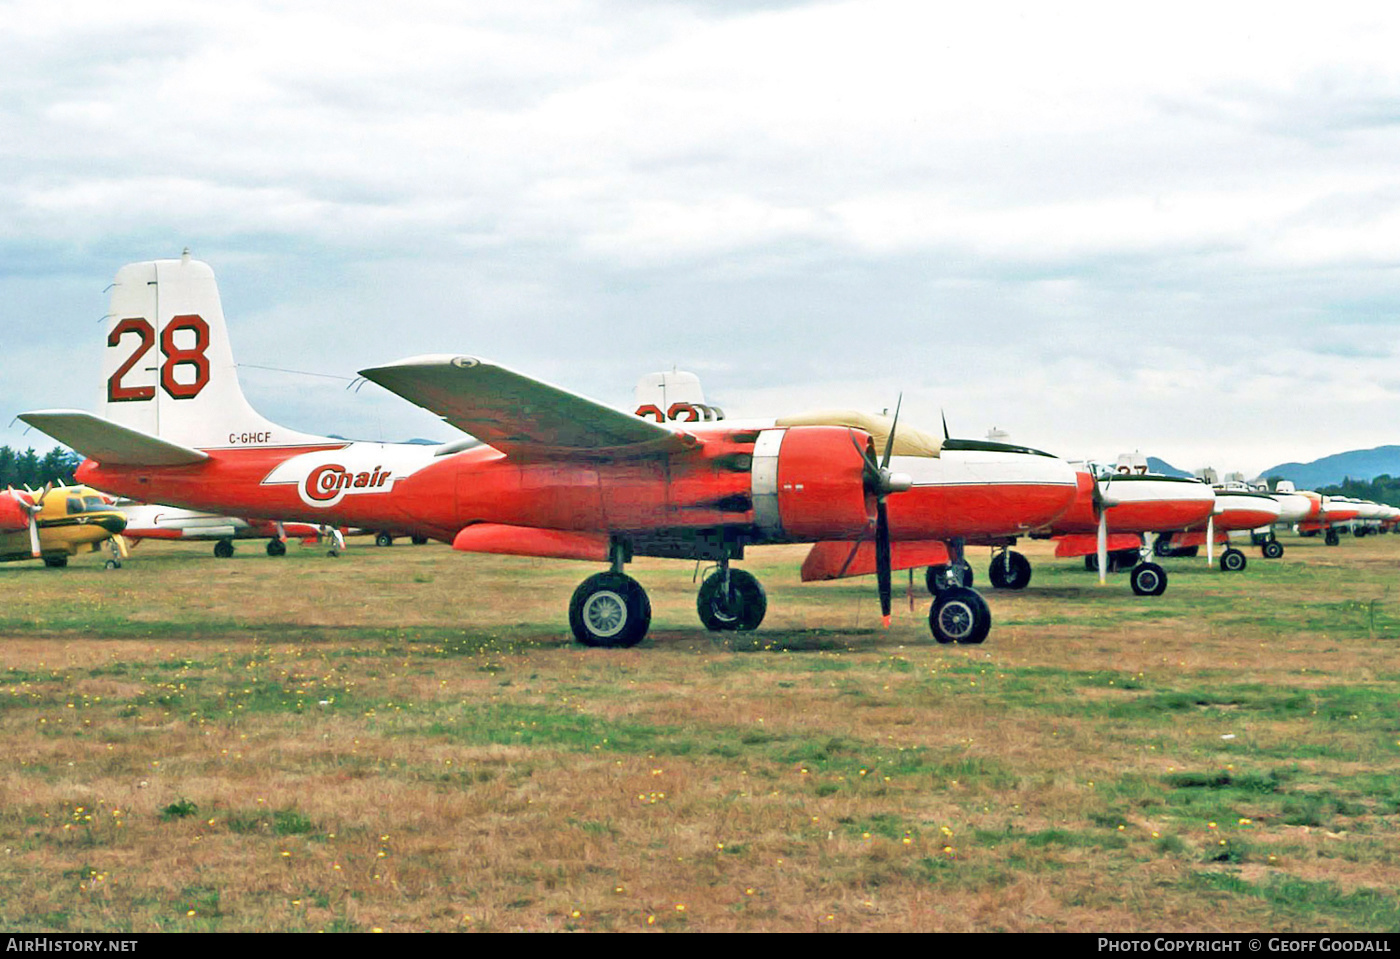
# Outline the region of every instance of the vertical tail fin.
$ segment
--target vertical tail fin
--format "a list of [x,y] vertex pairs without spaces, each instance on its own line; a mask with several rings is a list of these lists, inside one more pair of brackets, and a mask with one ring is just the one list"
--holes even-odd
[[203,262],[191,259],[187,251],[180,259],[151,261],[126,265],[118,271],[112,290],[102,367],[103,383],[97,412],[113,422],[192,448],[288,446],[332,441],[278,427],[252,409],[240,388],[213,271]]

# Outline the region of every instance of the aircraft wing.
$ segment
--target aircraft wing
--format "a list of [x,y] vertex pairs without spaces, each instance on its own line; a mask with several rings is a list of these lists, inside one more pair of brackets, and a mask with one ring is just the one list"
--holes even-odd
[[209,459],[207,453],[167,441],[143,432],[125,427],[87,412],[68,410],[46,410],[20,414],[18,418],[85,456],[106,465],[139,466],[170,466],[191,465]]
[[442,354],[415,357],[359,372],[367,379],[436,414],[454,426],[510,456],[528,459],[564,457],[600,458],[637,457],[679,452],[699,446],[699,440],[688,433],[628,414],[490,362],[473,357]]

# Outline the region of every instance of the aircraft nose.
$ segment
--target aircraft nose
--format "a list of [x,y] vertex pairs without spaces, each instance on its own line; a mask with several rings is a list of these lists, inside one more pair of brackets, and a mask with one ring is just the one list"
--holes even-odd
[[95,518],[95,522],[105,530],[113,534],[121,533],[127,527],[127,519],[123,514],[117,513],[109,513]]

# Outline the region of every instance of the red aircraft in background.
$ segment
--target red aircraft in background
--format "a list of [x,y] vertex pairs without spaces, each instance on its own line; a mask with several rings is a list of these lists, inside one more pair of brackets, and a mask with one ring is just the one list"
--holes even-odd
[[650,602],[642,586],[622,571],[626,562],[641,555],[712,561],[719,568],[702,583],[697,605],[704,625],[717,629],[751,629],[763,621],[767,598],[755,577],[730,565],[756,544],[874,538],[883,610],[889,612],[890,546],[887,497],[912,483],[889,467],[893,441],[886,440],[880,459],[869,432],[845,426],[649,422],[473,356],[421,356],[362,371],[362,375],[476,437],[438,446],[352,442],[299,433],[271,423],[249,407],[238,382],[213,272],[188,257],[142,263],[122,267],[113,286],[104,353],[102,415],[70,410],[36,411],[20,418],[88,457],[78,471],[82,480],[126,497],[226,515],[394,530],[450,541],[459,550],[589,560],[611,566],[581,583],[569,603],[570,626],[580,642],[597,646],[630,646],[644,638],[651,619]]

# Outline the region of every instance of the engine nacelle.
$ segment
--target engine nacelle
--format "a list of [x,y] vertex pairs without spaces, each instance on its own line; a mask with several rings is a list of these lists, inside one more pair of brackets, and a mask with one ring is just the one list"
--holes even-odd
[[15,531],[27,529],[29,522],[29,510],[25,508],[16,494],[6,491],[0,491],[0,531]]
[[867,494],[865,483],[865,461],[860,451],[869,443],[868,433],[843,427],[805,426],[761,431],[753,449],[752,486],[755,522],[769,541],[849,540],[858,538],[872,526],[874,502]]

